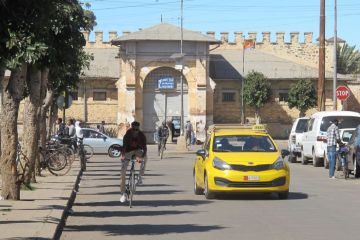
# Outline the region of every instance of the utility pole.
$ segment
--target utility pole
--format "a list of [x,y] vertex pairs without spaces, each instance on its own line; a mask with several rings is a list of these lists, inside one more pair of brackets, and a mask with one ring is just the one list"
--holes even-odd
[[317,98],[317,106],[319,111],[321,111],[325,110],[325,91],[324,87],[325,81],[325,0],[320,0],[320,27],[319,48],[319,77],[318,81]]
[[337,0],[334,0],[334,47],[333,52],[334,50],[333,57],[333,79],[333,109],[334,111],[337,110],[337,100],[336,95],[337,77]]
[[183,0],[181,0],[181,20],[180,18],[181,24],[181,34],[180,47],[181,65],[181,73],[180,77],[181,83],[181,130],[180,132],[181,136],[184,136],[184,111],[183,92],[183,71],[184,65],[183,67],[184,62],[183,49]]

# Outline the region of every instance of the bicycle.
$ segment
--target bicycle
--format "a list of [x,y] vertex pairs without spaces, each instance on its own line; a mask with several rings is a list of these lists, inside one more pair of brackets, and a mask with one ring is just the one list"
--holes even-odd
[[72,165],[72,161],[71,160],[68,156],[69,156],[69,149],[55,143],[51,142],[47,142],[46,147],[44,150],[40,145],[39,148],[40,168],[43,169],[48,169],[51,174],[57,176],[62,176],[66,174],[70,171]]
[[349,151],[348,147],[343,144],[339,146],[339,150],[337,151],[339,159],[341,163],[342,168],[344,177],[345,179],[349,178],[349,174],[348,165],[347,155]]
[[[128,197],[129,205],[130,208],[132,208],[133,197],[135,192],[136,192],[136,182],[139,182],[140,178],[141,180],[141,175],[135,171],[136,156],[142,156],[143,151],[142,150],[140,155],[140,153],[137,153],[133,154],[129,161],[130,161],[130,166],[129,175],[125,190]],[[142,159],[141,162],[140,168],[141,170],[144,166],[144,159]]]
[[26,188],[31,189],[32,189],[30,185],[26,184],[24,184],[25,177],[25,173],[28,172],[29,172],[29,160],[26,155],[22,152],[20,143],[17,144],[16,161],[17,175],[16,184],[20,184],[19,185],[23,184]]
[[160,141],[159,152],[160,159],[163,159],[163,156],[165,148],[165,143],[167,138],[165,137],[160,137],[159,140]]

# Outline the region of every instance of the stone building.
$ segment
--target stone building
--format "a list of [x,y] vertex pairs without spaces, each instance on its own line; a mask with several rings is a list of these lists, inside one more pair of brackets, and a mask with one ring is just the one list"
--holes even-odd
[[[218,123],[240,123],[242,109],[241,98],[241,85],[243,77],[252,70],[261,72],[271,81],[272,93],[272,100],[260,111],[262,122],[268,124],[271,134],[275,137],[285,137],[294,118],[298,117],[299,113],[296,109],[289,109],[286,102],[288,92],[292,84],[299,80],[307,78],[317,81],[318,75],[318,44],[313,42],[313,33],[304,33],[304,42],[299,42],[299,32],[290,32],[290,42],[284,42],[285,33],[281,32],[276,33],[276,42],[270,42],[270,32],[263,32],[260,40],[255,32],[250,32],[246,38],[256,39],[256,49],[243,51],[243,32],[234,32],[234,42],[228,42],[229,34],[222,31],[220,40],[215,39],[215,32],[209,32],[205,34],[184,29],[183,34],[183,56],[180,55],[180,28],[167,23],[163,23],[133,33],[125,32],[119,38],[116,32],[109,32],[109,42],[103,42],[103,32],[95,32],[95,42],[89,42],[89,33],[83,33],[87,41],[85,50],[95,56],[89,70],[85,70],[85,74],[77,92],[72,93],[74,99],[73,104],[67,111],[67,116],[84,119],[92,124],[104,120],[109,124],[117,124],[121,122],[130,122],[135,119],[141,122],[143,129],[150,140],[156,128],[162,121],[181,117],[181,78],[183,83],[184,120],[191,120],[194,126],[200,121],[207,124]],[[360,112],[360,86],[358,81],[347,76],[338,76],[340,84],[347,84],[352,92],[352,96],[343,107]],[[329,41],[326,45],[326,107],[332,109],[332,45]],[[245,117],[251,122],[254,117],[254,110],[245,105],[244,109]],[[317,110],[313,109],[306,114],[310,114]]]

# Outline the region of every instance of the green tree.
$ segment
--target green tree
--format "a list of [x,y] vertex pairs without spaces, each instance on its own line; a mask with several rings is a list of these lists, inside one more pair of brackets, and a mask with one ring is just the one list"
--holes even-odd
[[342,44],[344,45],[337,45],[337,72],[341,74],[356,74],[360,73],[360,53],[357,49],[356,51],[356,46],[350,46],[346,43]]
[[288,105],[290,109],[294,108],[294,107],[298,109],[300,111],[299,116],[300,117],[301,117],[305,116],[305,112],[309,109],[316,106],[317,102],[316,97],[316,90],[313,82],[309,79],[305,80],[299,80],[296,84],[292,85],[292,86],[289,92],[288,101]]
[[271,85],[267,78],[261,73],[259,72],[252,71],[246,76],[244,86],[244,100],[246,104],[250,106],[255,108],[255,116],[256,122],[257,124],[261,122],[260,113],[260,109],[270,100],[271,96]]
[[6,83],[1,77],[3,101],[1,116],[1,167],[3,186],[1,195],[5,199],[20,199],[19,185],[16,180],[17,176],[16,167],[17,121],[18,110],[20,102],[26,95],[24,121],[24,131],[23,142],[25,154],[30,158],[31,170],[26,176],[27,182],[33,176],[37,145],[40,107],[44,104],[44,99],[53,99],[49,97],[45,98],[47,92],[54,90],[60,90],[69,86],[76,86],[76,82],[79,78],[79,74],[83,66],[88,64],[89,56],[82,50],[86,42],[80,30],[91,30],[94,23],[94,16],[88,10],[84,11],[77,0],[58,1],[52,0],[32,0],[26,1],[16,0],[0,2],[0,56],[0,77],[4,68],[11,69],[11,77]]

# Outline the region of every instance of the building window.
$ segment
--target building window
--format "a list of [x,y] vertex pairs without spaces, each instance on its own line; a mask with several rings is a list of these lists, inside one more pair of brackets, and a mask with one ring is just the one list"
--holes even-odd
[[288,98],[289,96],[287,92],[286,93],[284,92],[280,92],[279,95],[279,102],[288,102]]
[[107,100],[107,96],[106,92],[93,92],[93,100],[96,101],[105,101]]
[[72,91],[74,92],[70,92],[70,96],[72,97],[73,101],[78,101],[78,92],[76,91],[77,92]]
[[234,92],[223,92],[222,95],[222,102],[233,102],[237,101],[235,99],[236,93]]

